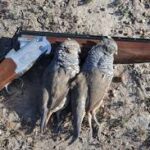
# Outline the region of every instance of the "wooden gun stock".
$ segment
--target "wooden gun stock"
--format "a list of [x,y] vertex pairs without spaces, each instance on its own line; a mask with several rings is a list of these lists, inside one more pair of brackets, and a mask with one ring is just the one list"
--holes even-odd
[[7,58],[1,62],[0,65],[0,90],[1,90],[9,83],[16,78],[17,78],[17,74],[15,72],[16,67],[17,67],[15,63],[12,59]]

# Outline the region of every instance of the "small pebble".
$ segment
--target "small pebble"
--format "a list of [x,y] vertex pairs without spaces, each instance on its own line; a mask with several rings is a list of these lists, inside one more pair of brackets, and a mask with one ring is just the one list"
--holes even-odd
[[88,9],[88,13],[92,13],[92,10],[90,9]]
[[3,130],[0,129],[0,137],[2,135],[3,131]]
[[150,8],[150,4],[145,4],[145,8],[148,9]]
[[27,140],[30,144],[31,143],[33,142],[33,139],[30,137],[28,137]]
[[105,11],[105,8],[100,8],[101,11]]
[[121,30],[119,30],[118,33],[121,34],[124,32]]

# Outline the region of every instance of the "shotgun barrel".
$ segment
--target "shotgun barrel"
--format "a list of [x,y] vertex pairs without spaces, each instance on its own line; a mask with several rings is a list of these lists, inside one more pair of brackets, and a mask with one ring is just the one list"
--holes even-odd
[[[118,46],[118,50],[119,48],[118,54],[115,58],[115,64],[122,64],[141,63],[150,62],[150,39],[134,38],[116,37],[111,37],[117,42]],[[19,35],[25,37],[31,38],[31,39],[35,36],[46,36],[50,43],[54,45],[54,44],[62,42],[67,38],[72,38],[78,41],[79,42],[82,49],[82,52],[81,57],[83,58],[86,56],[87,52],[91,47],[99,42],[103,37],[104,36],[86,35],[73,34],[63,33],[56,33],[48,32],[30,31],[20,31]]]

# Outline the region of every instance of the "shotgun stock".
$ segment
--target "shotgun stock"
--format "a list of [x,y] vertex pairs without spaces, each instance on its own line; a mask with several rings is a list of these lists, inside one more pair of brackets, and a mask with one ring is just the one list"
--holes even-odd
[[5,86],[18,77],[18,73],[17,75],[15,71],[17,67],[15,63],[12,59],[8,58],[7,57],[4,61],[3,60],[1,64],[0,62],[0,90],[2,90]]

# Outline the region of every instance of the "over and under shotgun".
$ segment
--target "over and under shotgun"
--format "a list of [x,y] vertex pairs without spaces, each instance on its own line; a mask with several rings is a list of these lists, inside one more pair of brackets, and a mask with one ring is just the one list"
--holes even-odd
[[[0,64],[0,90],[1,90],[8,84],[30,69],[34,63],[39,57],[41,55],[45,52],[51,49],[51,45],[52,45],[52,49],[59,43],[64,41],[66,38],[70,38],[74,39],[78,41],[80,45],[82,50],[81,55],[81,59],[84,59],[88,51],[92,46],[97,44],[103,37],[104,36],[86,35],[73,34],[61,33],[44,32],[32,31],[25,31],[21,30],[16,34],[15,38],[16,40],[20,37],[21,37],[26,40],[19,43],[21,43],[21,47],[25,48],[17,51],[17,52],[13,51],[12,53],[13,57],[6,57]],[[122,64],[141,63],[150,62],[150,39],[131,38],[117,37],[113,37],[113,39],[117,42],[119,50],[118,54],[119,55],[115,57],[115,64]],[[39,47],[34,46],[36,47],[28,46],[28,44],[32,41],[38,37],[36,36],[41,36],[46,37],[45,41],[48,45],[38,45]],[[18,57],[22,58],[19,61]],[[16,43],[17,41],[13,42]],[[11,59],[14,58],[16,59]]]

